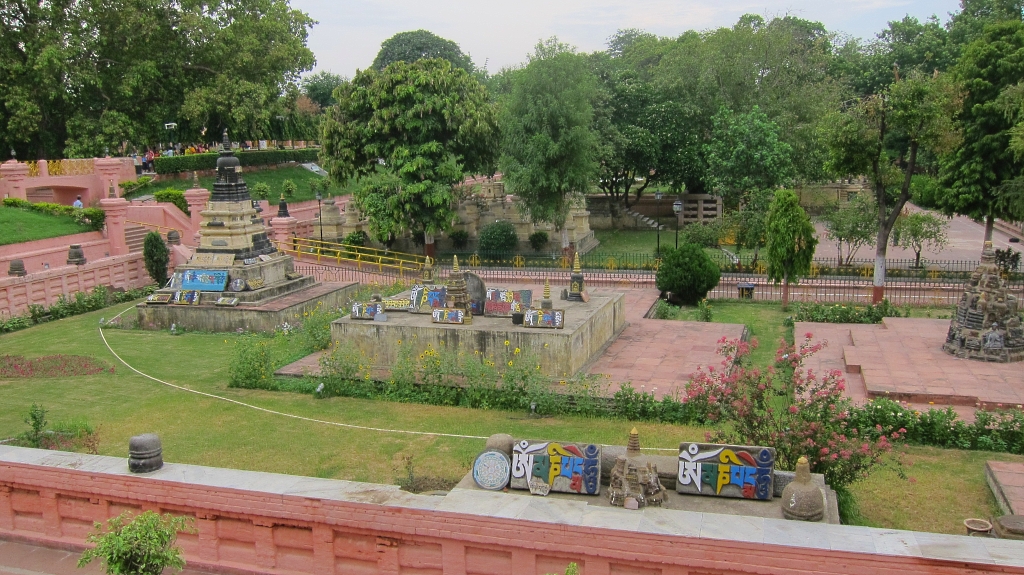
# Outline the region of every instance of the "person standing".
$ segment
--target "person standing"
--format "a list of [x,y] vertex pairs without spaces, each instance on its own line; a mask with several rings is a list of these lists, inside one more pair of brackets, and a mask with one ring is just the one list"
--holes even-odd
[[78,195],[76,200],[72,204],[74,208],[84,208],[81,195]]

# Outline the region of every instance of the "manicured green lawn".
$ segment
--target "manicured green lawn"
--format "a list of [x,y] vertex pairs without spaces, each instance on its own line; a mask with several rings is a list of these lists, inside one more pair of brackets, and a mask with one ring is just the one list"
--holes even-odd
[[0,245],[4,245],[81,233],[90,231],[90,227],[76,222],[70,217],[44,214],[20,208],[4,207],[0,204]]
[[[250,190],[257,183],[265,183],[271,187],[271,203],[277,200],[283,192],[283,181],[290,179],[297,185],[297,191],[294,196],[287,198],[289,202],[311,200],[316,197],[310,190],[308,182],[323,178],[300,166],[270,170],[251,171],[243,168],[242,176]],[[168,179],[151,184],[137,193],[142,195],[165,189],[175,189],[183,191],[191,187],[192,183],[191,179]],[[333,184],[327,193],[336,196],[350,194],[352,190]],[[215,177],[199,177],[201,187],[212,189]]]
[[[752,340],[756,339],[758,346],[751,352],[751,360],[755,366],[765,367],[774,363],[775,352],[784,338],[788,343],[793,343],[793,329],[785,326],[783,322],[793,312],[782,312],[781,304],[723,299],[724,300],[708,300],[712,307],[712,321],[719,323],[745,324]],[[690,321],[697,321],[697,306],[680,306],[671,319]]]
[[[647,254],[656,254],[658,244],[658,232],[654,230],[649,231],[643,230],[594,230],[595,236],[601,244],[596,248],[595,253],[608,254],[628,253]],[[670,229],[660,232],[660,243],[662,250],[675,247],[675,231]],[[716,248],[706,248],[707,252],[714,258],[720,259],[722,256],[721,251]]]

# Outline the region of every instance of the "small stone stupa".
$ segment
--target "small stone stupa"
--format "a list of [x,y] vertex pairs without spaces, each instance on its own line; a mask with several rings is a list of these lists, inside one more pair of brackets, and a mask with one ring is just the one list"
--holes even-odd
[[469,296],[464,272],[459,269],[457,256],[453,256],[453,270],[448,274],[446,301],[449,307],[465,311],[464,320],[464,324],[472,324],[472,315]]
[[581,302],[586,300],[585,291],[584,277],[582,273],[578,252],[576,252],[574,258],[572,273],[570,277],[570,284],[567,297],[568,301],[576,301]]
[[957,306],[956,315],[952,320],[943,349],[956,357],[1002,363],[1024,361],[1024,333],[1023,320],[1017,298],[1008,292],[1005,282],[995,264],[995,256],[991,242],[986,242],[980,265],[972,274]]

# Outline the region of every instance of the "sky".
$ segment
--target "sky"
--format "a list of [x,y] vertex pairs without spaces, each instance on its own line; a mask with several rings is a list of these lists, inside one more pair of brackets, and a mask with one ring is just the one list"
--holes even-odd
[[514,0],[499,3],[485,0],[291,0],[292,6],[305,12],[319,22],[311,31],[308,44],[317,58],[316,70],[325,70],[351,77],[357,69],[369,68],[382,42],[398,32],[425,29],[459,44],[463,51],[470,54],[475,64],[495,73],[503,67],[522,63],[539,39],[554,36],[587,52],[604,49],[608,38],[620,28],[639,28],[658,35],[675,37],[687,30],[702,30],[733,25],[742,14],[753,13],[768,17],[790,15],[823,23],[828,30],[868,39],[883,29],[889,21],[901,19],[907,14],[923,19],[935,14],[943,23],[959,6],[959,0],[573,0]]

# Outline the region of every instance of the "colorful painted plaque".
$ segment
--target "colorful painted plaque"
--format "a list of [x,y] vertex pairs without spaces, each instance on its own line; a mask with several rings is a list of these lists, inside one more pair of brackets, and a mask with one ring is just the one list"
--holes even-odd
[[234,263],[234,254],[210,253],[195,253],[189,261],[189,265],[220,266],[229,267]]
[[201,292],[197,290],[183,290],[174,292],[172,300],[172,303],[180,305],[198,305],[201,301]]
[[168,304],[172,298],[172,294],[163,293],[165,294],[154,293],[150,295],[146,298],[147,303],[154,304]]
[[451,324],[465,324],[465,310],[454,308],[441,308],[432,310],[432,323]]
[[484,303],[484,315],[495,317],[511,317],[512,313],[522,313],[532,305],[532,290],[510,290],[502,288],[487,288]]
[[549,491],[595,495],[600,495],[600,469],[601,447],[595,444],[580,444],[549,442],[534,442],[527,440],[520,440],[513,446],[511,487],[517,489],[529,489],[532,493],[546,495]]
[[375,315],[383,311],[382,303],[376,302],[365,303],[357,302],[352,304],[350,317],[353,319],[358,319],[373,320]]
[[409,311],[413,313],[422,313],[429,314],[435,309],[444,307],[446,302],[447,288],[441,285],[425,285],[417,284],[412,287],[411,292]]
[[181,286],[183,290],[208,291],[224,291],[228,282],[228,270],[196,270],[190,269],[183,272]]
[[410,307],[411,299],[399,298],[397,299],[383,299],[382,302],[384,309],[388,311],[408,311]]
[[480,453],[475,460],[472,469],[474,482],[482,489],[497,491],[504,489],[508,485],[511,471],[511,464],[507,455],[500,450],[492,449]]
[[234,307],[238,305],[239,301],[239,298],[225,297],[220,297],[215,301],[215,305],[218,306]]
[[694,443],[683,442],[680,446],[677,492],[685,494],[768,500],[773,498],[774,467],[776,455],[775,449],[766,447]]
[[247,287],[251,290],[257,290],[265,286],[265,281],[261,278],[255,278],[247,281]]
[[565,314],[564,310],[556,309],[529,309],[525,311],[523,326],[527,327],[538,328],[560,329],[564,328],[564,322]]

